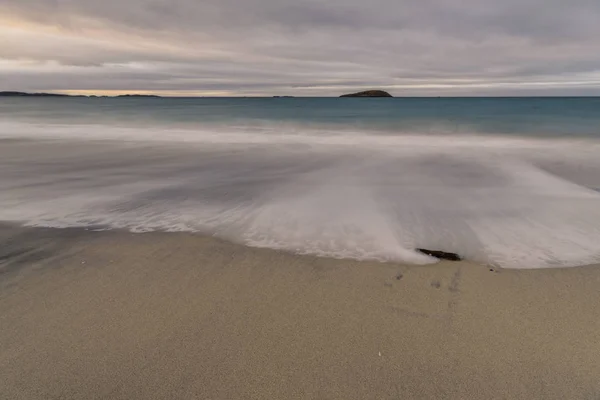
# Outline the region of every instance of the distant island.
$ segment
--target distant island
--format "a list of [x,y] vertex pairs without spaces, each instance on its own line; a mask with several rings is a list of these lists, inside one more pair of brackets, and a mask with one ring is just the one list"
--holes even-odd
[[134,94],[127,94],[123,95],[119,95],[114,97],[123,98],[127,98],[131,97],[136,98],[141,97],[160,98],[161,96],[156,95],[152,95]]
[[129,94],[114,96],[100,96],[92,95],[88,96],[82,95],[74,95],[51,93],[32,93],[12,91],[0,91],[0,97],[88,97],[92,98],[103,97],[129,98],[138,98],[142,97],[144,98],[148,97],[153,98],[157,98],[162,97],[155,95],[133,94]]
[[387,92],[380,90],[369,90],[360,92],[356,93],[348,94],[346,94],[339,97],[393,97],[392,95]]

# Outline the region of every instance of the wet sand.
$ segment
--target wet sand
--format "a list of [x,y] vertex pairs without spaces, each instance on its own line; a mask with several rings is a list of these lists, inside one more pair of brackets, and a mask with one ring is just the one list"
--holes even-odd
[[494,270],[475,264],[445,262],[432,266],[410,266],[306,257],[263,249],[253,249],[198,235],[169,233],[138,234],[73,230],[31,229],[1,226],[0,233],[0,399],[306,399],[597,399],[600,395],[600,274],[599,266],[549,270]]

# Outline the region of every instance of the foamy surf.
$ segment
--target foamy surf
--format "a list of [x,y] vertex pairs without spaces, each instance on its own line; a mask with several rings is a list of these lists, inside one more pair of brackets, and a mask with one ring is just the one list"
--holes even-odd
[[427,264],[436,261],[413,250],[420,247],[457,253],[469,260],[507,268],[533,268],[566,267],[600,262],[600,194],[585,185],[595,185],[600,169],[596,157],[598,146],[593,140],[559,140],[488,136],[443,136],[337,131],[329,135],[325,129],[292,133],[254,130],[248,131],[168,130],[110,126],[46,126],[12,122],[1,125],[0,136],[25,140],[4,142],[0,150],[0,219],[37,226],[127,229],[134,232],[167,231],[202,232],[252,246],[267,247],[320,256]]

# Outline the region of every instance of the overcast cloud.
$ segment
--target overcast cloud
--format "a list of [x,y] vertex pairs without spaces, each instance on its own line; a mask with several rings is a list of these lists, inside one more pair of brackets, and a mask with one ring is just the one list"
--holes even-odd
[[383,88],[397,95],[600,95],[600,1],[594,0],[369,0],[0,0],[0,90],[46,91],[125,92],[154,92],[167,95],[336,95],[354,89]]

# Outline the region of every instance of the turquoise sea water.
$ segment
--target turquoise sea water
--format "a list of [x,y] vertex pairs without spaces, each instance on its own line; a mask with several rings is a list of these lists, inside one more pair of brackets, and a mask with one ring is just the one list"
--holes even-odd
[[236,126],[287,125],[348,130],[362,130],[384,132],[391,134],[407,133],[454,134],[476,133],[505,135],[560,136],[600,136],[600,98],[543,98],[396,98],[392,99],[282,98],[54,98],[14,98],[0,99],[0,117],[2,121],[17,120],[28,122],[49,123],[91,124],[102,123],[125,125],[174,126],[185,128],[192,128],[208,124]]
[[123,228],[138,231],[190,231],[207,233],[246,244],[327,256],[426,263],[434,261],[413,251],[420,247],[456,252],[475,262],[515,268],[559,267],[600,262],[600,123],[600,98],[398,98],[392,99],[276,98],[0,98],[0,220],[55,227],[80,226],[97,229]]

